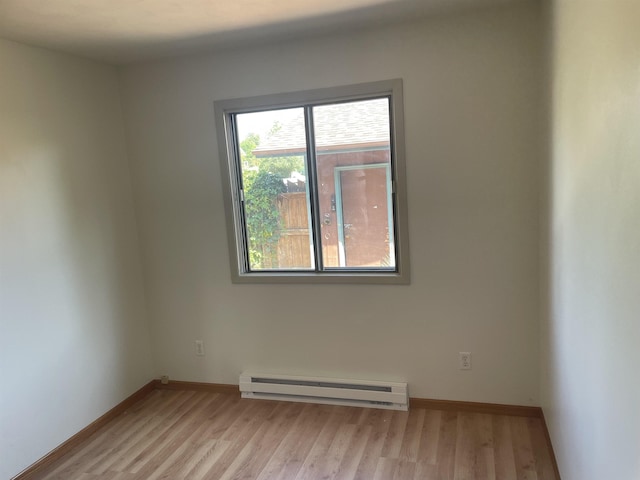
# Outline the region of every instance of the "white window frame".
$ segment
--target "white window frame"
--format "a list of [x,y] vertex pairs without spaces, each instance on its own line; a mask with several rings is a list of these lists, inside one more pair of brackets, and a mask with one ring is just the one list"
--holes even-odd
[[[364,284],[410,284],[407,199],[405,161],[402,79],[395,79],[354,85],[244,98],[215,101],[214,106],[229,250],[232,283],[341,283]],[[387,96],[390,100],[390,138],[392,199],[394,228],[395,270],[381,269],[332,269],[308,271],[250,271],[247,263],[248,247],[244,231],[240,182],[241,169],[234,120],[236,114],[265,110],[323,105],[344,102],[381,98]],[[311,229],[319,228],[315,220]],[[312,191],[317,187],[307,182]],[[307,160],[307,166],[312,162],[312,158]],[[311,191],[312,202],[315,194]]]

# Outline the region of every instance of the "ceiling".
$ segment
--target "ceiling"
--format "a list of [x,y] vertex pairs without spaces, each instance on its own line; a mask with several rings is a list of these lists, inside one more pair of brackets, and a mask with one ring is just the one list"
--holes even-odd
[[382,24],[453,9],[477,7],[527,0],[0,0],[0,37],[28,44],[63,51],[118,64],[126,63],[269,40],[287,39],[297,36]]

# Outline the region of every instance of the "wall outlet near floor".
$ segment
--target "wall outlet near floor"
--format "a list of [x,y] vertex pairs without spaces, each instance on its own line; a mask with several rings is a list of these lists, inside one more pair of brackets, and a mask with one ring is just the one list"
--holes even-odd
[[469,370],[472,368],[471,357],[471,353],[469,352],[459,352],[459,369],[462,370]]
[[197,356],[203,356],[205,355],[204,348],[204,342],[201,340],[196,340],[195,343],[195,352]]
[[169,383],[169,376],[167,375],[162,375],[160,378],[160,380],[161,384],[166,385]]

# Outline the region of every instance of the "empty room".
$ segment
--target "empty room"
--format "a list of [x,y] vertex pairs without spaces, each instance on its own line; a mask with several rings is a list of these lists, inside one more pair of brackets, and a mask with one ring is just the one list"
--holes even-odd
[[132,480],[137,479],[640,480],[640,380],[634,364],[640,359],[640,4],[635,0],[209,0],[0,0],[0,479]]

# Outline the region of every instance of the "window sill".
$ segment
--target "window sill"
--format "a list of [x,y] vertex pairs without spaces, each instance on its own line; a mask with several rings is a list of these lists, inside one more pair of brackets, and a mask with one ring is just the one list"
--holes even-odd
[[241,274],[232,276],[232,282],[235,284],[350,284],[395,285],[406,285],[410,284],[410,278],[408,272],[402,273],[394,272],[384,273],[376,272],[377,273],[361,272],[324,272],[320,273],[316,272],[254,272]]

